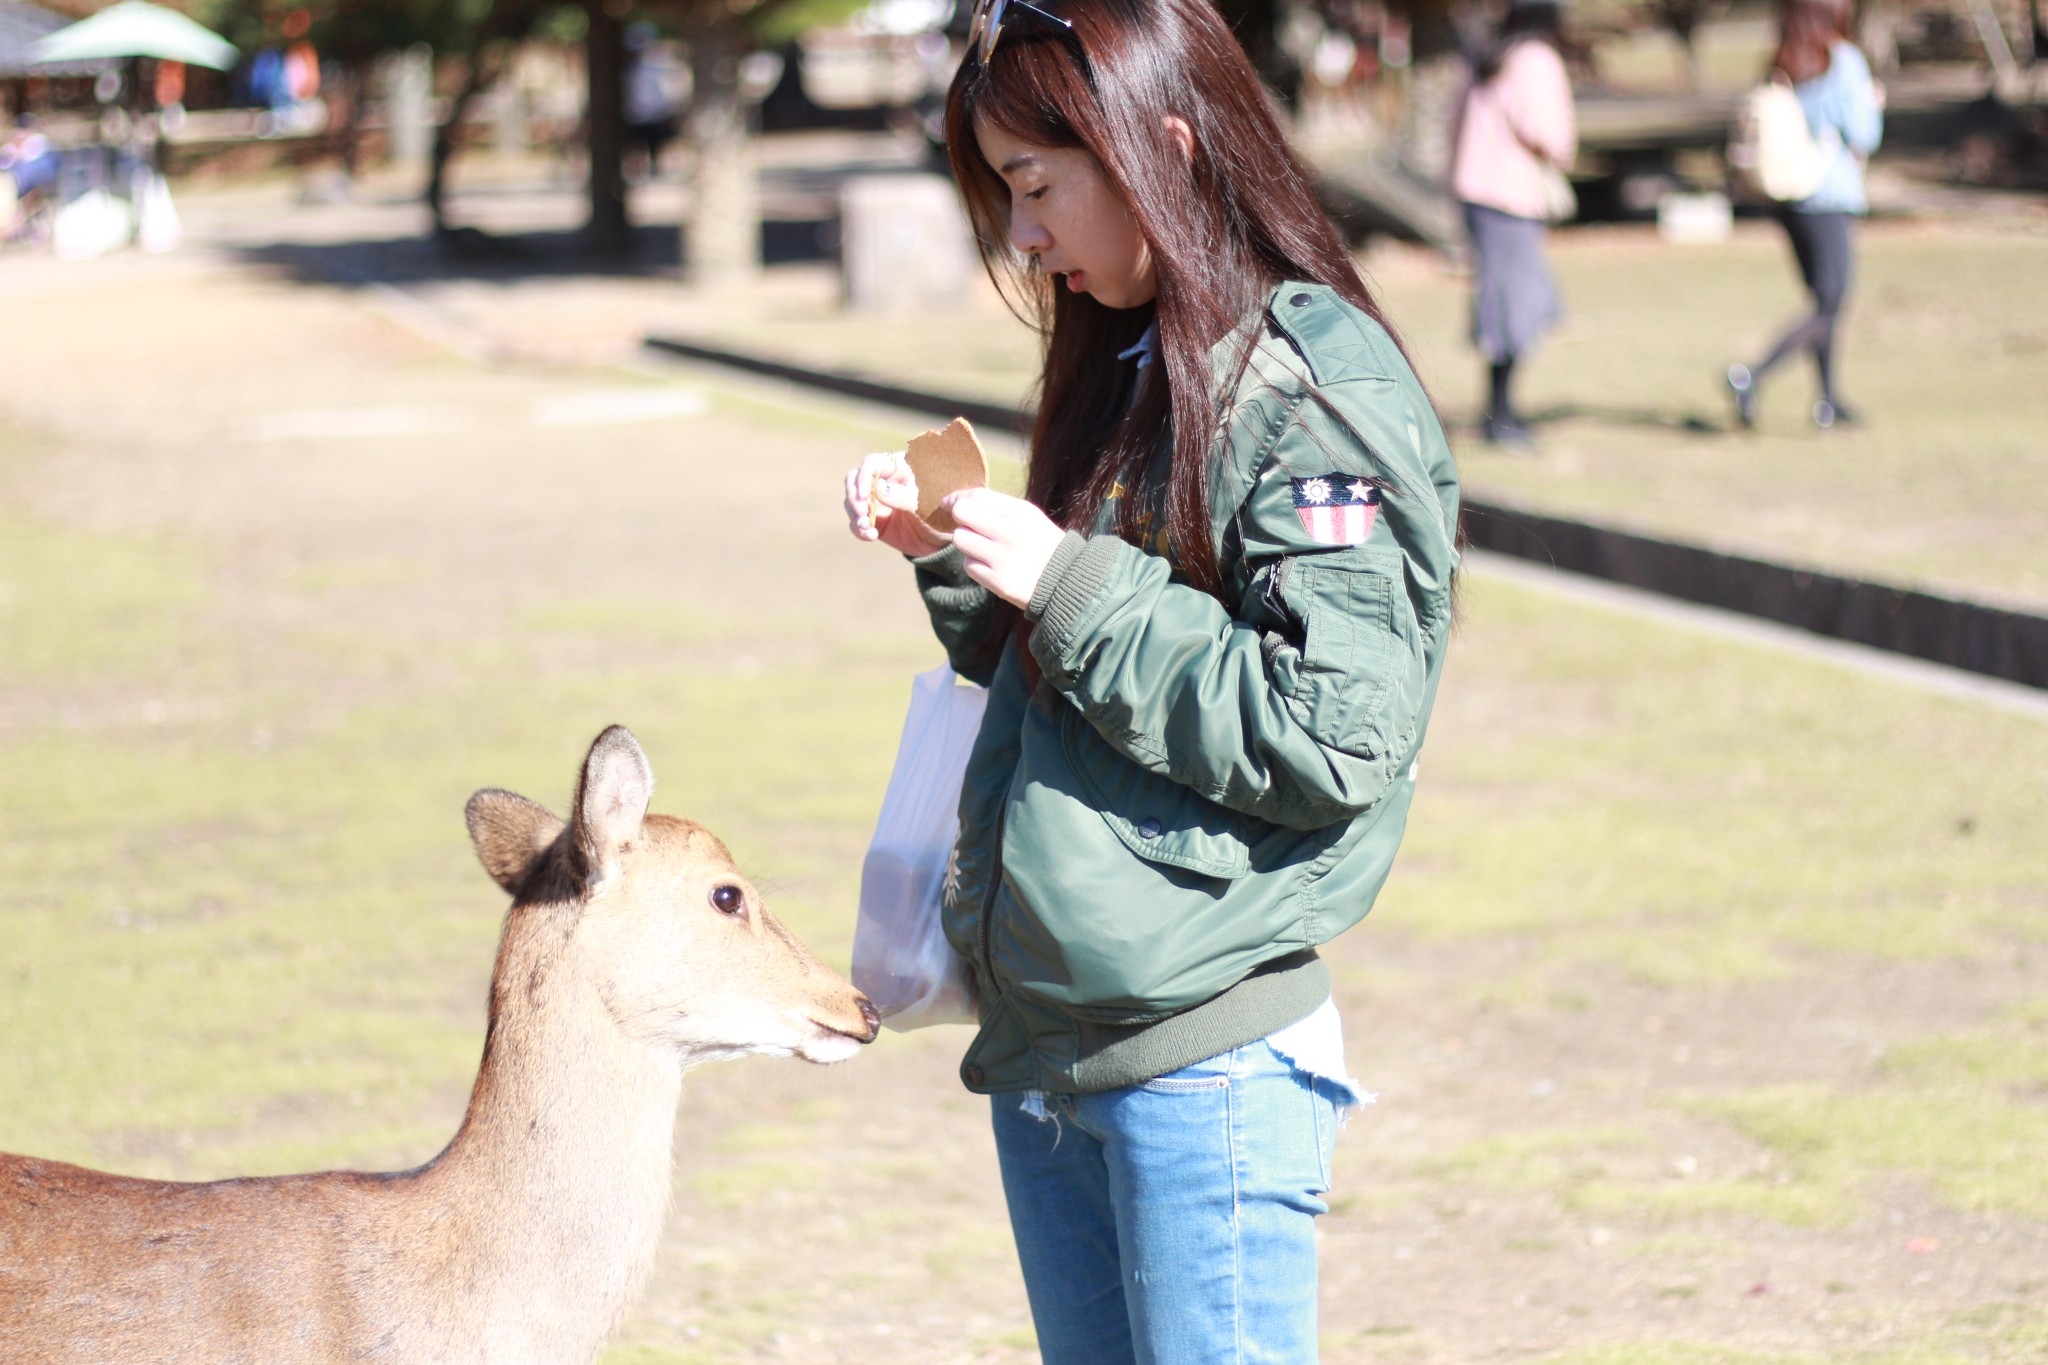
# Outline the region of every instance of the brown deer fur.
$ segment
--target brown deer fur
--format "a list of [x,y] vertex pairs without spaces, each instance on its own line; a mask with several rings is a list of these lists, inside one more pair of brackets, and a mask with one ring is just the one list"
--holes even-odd
[[479,791],[466,812],[483,865],[514,897],[497,954],[483,1060],[460,1131],[437,1157],[415,1170],[384,1174],[342,1172],[187,1183],[132,1179],[47,1160],[0,1154],[0,1360],[12,1365],[318,1365],[353,1363],[544,1365],[592,1361],[649,1272],[670,1196],[672,1132],[684,1069],[699,1061],[761,1053],[840,1061],[875,1036],[875,1015],[865,998],[823,966],[769,914],[720,841],[694,822],[646,813],[653,775],[631,734],[615,726],[599,737],[586,759],[569,824],[510,792]]

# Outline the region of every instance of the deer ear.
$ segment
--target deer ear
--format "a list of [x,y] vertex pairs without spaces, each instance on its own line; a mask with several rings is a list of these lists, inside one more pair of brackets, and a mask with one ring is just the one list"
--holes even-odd
[[494,880],[508,892],[515,892],[538,856],[553,844],[563,829],[565,823],[537,803],[512,793],[495,788],[477,791],[468,801],[465,812],[467,826],[481,863]]
[[651,767],[637,742],[625,727],[615,725],[601,733],[587,756],[577,794],[574,819],[579,844],[593,879],[601,879],[610,872],[620,847],[638,836],[652,795],[654,780]]

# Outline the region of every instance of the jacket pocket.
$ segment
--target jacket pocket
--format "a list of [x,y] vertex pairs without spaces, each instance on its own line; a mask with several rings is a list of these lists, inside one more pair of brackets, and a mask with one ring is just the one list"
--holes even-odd
[[1295,559],[1281,581],[1286,610],[1299,625],[1300,657],[1288,706],[1298,722],[1321,742],[1348,753],[1375,758],[1413,738],[1409,716],[1426,674],[1420,634],[1403,589],[1403,566],[1399,551],[1356,547]]
[[1251,872],[1251,854],[1245,818],[1203,797],[1193,789],[1123,757],[1093,734],[1090,722],[1070,707],[1062,720],[1062,748],[1085,793],[1105,823],[1129,851],[1145,861],[1224,880],[1234,880]]

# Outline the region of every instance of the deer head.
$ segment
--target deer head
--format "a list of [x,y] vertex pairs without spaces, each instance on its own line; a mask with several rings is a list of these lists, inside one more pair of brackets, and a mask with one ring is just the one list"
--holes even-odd
[[513,915],[544,913],[566,940],[578,941],[574,959],[621,1031],[631,1038],[674,1046],[686,1064],[752,1054],[795,1055],[820,1064],[844,1060],[877,1035],[877,1017],[867,998],[825,967],[775,918],[718,837],[694,822],[647,812],[654,782],[650,765],[630,731],[615,725],[600,734],[586,757],[567,824],[533,801],[501,790],[478,791],[467,804],[467,823],[479,857],[488,873],[515,898]]

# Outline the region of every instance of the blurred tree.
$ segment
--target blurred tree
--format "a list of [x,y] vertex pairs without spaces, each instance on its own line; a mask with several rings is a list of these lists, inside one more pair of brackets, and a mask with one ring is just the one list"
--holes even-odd
[[1301,73],[1278,39],[1283,9],[1278,0],[1219,0],[1219,11],[1223,13],[1260,76],[1288,107],[1294,107],[1298,98]]
[[437,71],[460,81],[437,123],[424,195],[437,234],[447,233],[446,190],[449,164],[460,149],[460,130],[475,99],[506,74],[521,45],[538,34],[587,45],[592,84],[607,83],[604,92],[594,90],[587,130],[592,156],[590,238],[595,249],[609,253],[623,250],[627,234],[620,168],[619,17],[629,9],[630,0],[322,0],[195,0],[191,10],[250,53],[278,44],[283,16],[302,9],[313,16],[310,36],[325,61],[338,63],[348,72],[345,120],[340,136],[341,156],[351,177],[358,169],[363,114],[379,58],[423,44],[432,50]]
[[[435,47],[437,57],[460,66],[462,82],[437,126],[424,198],[432,215],[435,233],[448,233],[445,193],[448,167],[459,146],[462,125],[475,98],[505,74],[519,47],[557,6],[556,0],[434,0],[434,8],[443,12],[442,44]],[[608,249],[617,245],[605,234],[610,223],[601,224],[595,132],[592,141],[591,235],[595,243]],[[618,155],[615,143],[610,160],[616,174]],[[623,228],[622,204],[617,224]]]
[[1470,53],[1465,50],[1451,0],[1396,0],[1392,8],[1407,19],[1410,27],[1408,92],[1397,131],[1400,164],[1409,174],[1436,182],[1448,182],[1451,154],[1450,129],[1467,76]]
[[629,12],[628,0],[585,0],[586,99],[585,122],[587,134],[589,213],[586,225],[586,244],[597,256],[622,259],[630,250],[631,227],[626,204],[623,164],[624,136],[624,43],[622,18]]
[[[188,12],[236,43],[247,57],[281,44],[284,19],[294,11],[307,11],[312,21],[308,36],[326,64],[337,64],[346,72],[341,150],[346,169],[352,176],[358,169],[362,110],[377,58],[424,43],[439,53],[459,44],[459,29],[479,16],[448,0],[194,0]],[[474,4],[478,12],[489,2]]]
[[[326,0],[317,10],[310,38],[325,60],[339,65],[347,74],[340,98],[346,101],[340,138],[340,150],[344,170],[351,180],[359,173],[363,122],[376,59],[384,53],[402,51],[421,42],[433,46],[438,35],[433,5],[416,0]],[[244,52],[254,49],[245,41]]]
[[1703,87],[1704,75],[1697,40],[1698,30],[1703,24],[1724,14],[1728,7],[1728,0],[1641,0],[1646,14],[1658,26],[1672,34],[1684,49],[1689,87],[1695,91]]
[[693,187],[682,228],[684,277],[695,285],[714,287],[745,281],[759,269],[761,224],[749,101],[741,83],[747,57],[788,45],[810,28],[845,22],[862,8],[867,0],[672,0],[659,11],[672,21],[691,54],[692,97],[685,121],[685,137],[693,156]]

